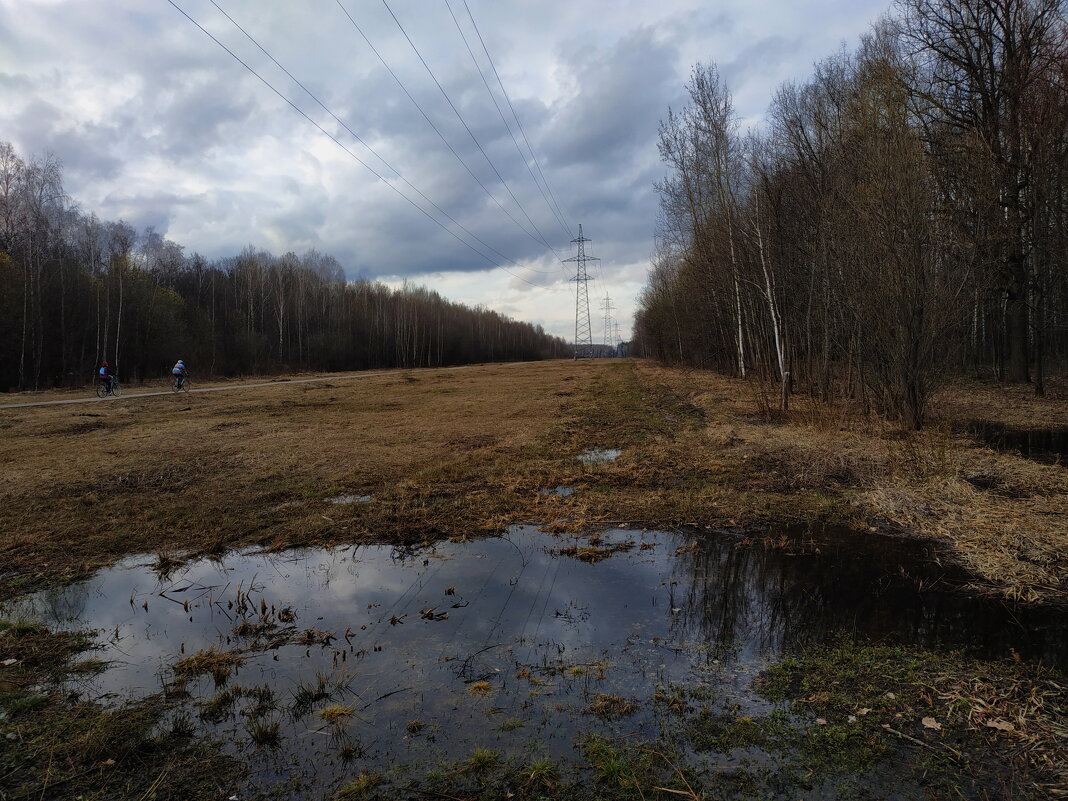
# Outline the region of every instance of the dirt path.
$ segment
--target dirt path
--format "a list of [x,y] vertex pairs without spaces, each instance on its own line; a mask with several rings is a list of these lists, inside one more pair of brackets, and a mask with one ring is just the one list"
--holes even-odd
[[[336,381],[387,376],[399,373],[411,373],[420,371],[409,369],[341,375],[332,375],[310,378],[289,379],[285,378],[273,379],[269,381],[212,386],[188,389],[189,393],[217,392],[230,390],[282,386],[286,385]],[[0,405],[0,409],[12,409],[45,406],[53,406],[158,396],[169,396],[177,394],[170,390],[152,392],[126,393],[108,398],[89,397]],[[426,370],[455,370],[468,369],[476,365],[463,365],[454,367],[434,368],[422,368]]]

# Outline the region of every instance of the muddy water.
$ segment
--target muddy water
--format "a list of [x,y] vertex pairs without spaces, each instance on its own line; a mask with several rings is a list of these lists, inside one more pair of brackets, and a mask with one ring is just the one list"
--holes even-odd
[[[96,627],[109,669],[78,690],[88,697],[116,700],[153,694],[173,678],[171,667],[178,658],[208,647],[248,649],[246,662],[224,683],[228,687],[270,686],[274,706],[264,713],[249,696],[198,722],[251,762],[254,783],[263,786],[284,778],[302,783],[291,797],[321,797],[360,767],[423,766],[466,757],[474,747],[492,748],[528,761],[545,755],[568,760],[577,734],[594,731],[655,737],[660,723],[649,700],[656,688],[672,681],[704,686],[720,701],[759,715],[768,708],[749,686],[754,675],[785,649],[849,632],[897,641],[966,648],[995,657],[1014,650],[1028,659],[1068,665],[1068,624],[1062,616],[1007,607],[999,602],[969,598],[954,589],[965,577],[936,563],[924,544],[839,531],[822,533],[814,542],[794,534],[773,550],[747,544],[735,536],[685,533],[610,530],[597,547],[620,547],[594,564],[560,554],[561,550],[590,543],[517,526],[506,537],[405,552],[382,546],[295,551],[281,555],[237,552],[220,561],[195,561],[161,581],[142,558],[129,559],[83,583],[25,598],[5,613],[25,614],[61,628]],[[607,722],[584,711],[599,692],[636,700],[637,713]],[[261,749],[248,745],[247,722],[258,715],[281,724],[281,748]],[[208,675],[189,682],[186,713],[196,718],[221,687]],[[325,677],[329,697],[300,706],[300,687],[314,684],[318,673]],[[336,725],[323,721],[315,712],[332,703],[347,704],[354,714]]]
[[987,421],[972,421],[961,427],[963,431],[999,451],[1018,454],[1023,457],[1047,464],[1068,464],[1068,428],[1042,429],[1019,429]]

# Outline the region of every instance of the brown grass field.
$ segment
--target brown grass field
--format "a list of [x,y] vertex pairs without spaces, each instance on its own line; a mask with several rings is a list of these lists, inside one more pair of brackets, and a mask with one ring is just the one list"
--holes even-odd
[[[1032,601],[1068,599],[1068,470],[997,453],[951,431],[952,421],[976,418],[1047,425],[1068,420],[1068,392],[1055,382],[1045,400],[980,384],[955,384],[935,398],[933,426],[919,434],[797,395],[788,416],[770,412],[758,385],[707,373],[669,369],[635,359],[477,366],[463,369],[397,371],[375,377],[141,398],[126,397],[84,404],[0,410],[0,597],[75,576],[134,552],[176,558],[254,543],[272,548],[360,541],[410,543],[493,534],[520,520],[572,531],[623,521],[652,528],[689,524],[714,527],[833,521],[942,539],[985,588]],[[584,449],[622,448],[616,462],[586,466],[576,458]],[[78,396],[65,391],[7,396],[6,404]],[[328,499],[348,493],[372,496],[369,503],[333,504]],[[569,498],[541,493],[560,484],[577,488]]]

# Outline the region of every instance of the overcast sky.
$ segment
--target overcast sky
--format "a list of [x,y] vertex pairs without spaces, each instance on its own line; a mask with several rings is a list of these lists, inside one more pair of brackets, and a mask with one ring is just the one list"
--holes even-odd
[[[11,141],[23,156],[53,152],[63,161],[66,190],[87,211],[155,230],[208,258],[233,255],[249,243],[279,253],[315,248],[337,256],[350,276],[427,284],[453,300],[488,306],[571,339],[574,333],[574,287],[559,260],[575,252],[535,180],[539,166],[521,158],[450,14],[450,6],[521,148],[526,148],[461,0],[386,0],[468,126],[472,137],[442,95],[382,0],[214,0],[173,0],[281,93],[276,95],[166,0],[0,0],[0,139]],[[670,105],[678,108],[689,70],[696,61],[716,61],[727,79],[746,125],[758,125],[778,83],[808,76],[813,62],[856,40],[886,8],[889,0],[466,0],[567,225],[593,240],[587,251],[601,258],[590,288],[596,341],[603,333],[598,300],[611,294],[624,339],[629,336],[634,303],[648,268],[657,204],[653,183],[664,174],[656,149],[656,127]],[[379,155],[367,150],[228,20],[223,10]],[[347,17],[342,5],[459,156],[449,150]],[[393,186],[503,268],[495,268],[405,201]],[[420,197],[412,185],[483,242],[473,240]],[[285,102],[289,100],[351,151],[351,155]],[[385,184],[352,156],[359,158],[389,181]]]

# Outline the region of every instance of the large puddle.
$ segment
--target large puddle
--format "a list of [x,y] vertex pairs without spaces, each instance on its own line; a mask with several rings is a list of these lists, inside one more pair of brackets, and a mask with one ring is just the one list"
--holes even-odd
[[972,421],[960,426],[961,430],[1001,452],[1016,453],[1023,457],[1047,464],[1068,464],[1068,428],[1038,429],[1025,429],[1008,427],[1002,424],[988,421]]
[[[146,558],[131,558],[79,584],[26,597],[5,610],[64,628],[96,628],[108,668],[79,689],[86,697],[116,700],[153,694],[174,680],[175,661],[207,648],[241,651],[242,661],[227,678],[225,670],[188,679],[185,711],[251,763],[255,784],[300,780],[292,798],[319,797],[354,773],[353,764],[384,770],[401,763],[426,766],[468,756],[476,746],[531,760],[544,755],[569,760],[576,735],[590,731],[656,737],[659,723],[650,699],[657,688],[674,681],[707,687],[718,700],[759,715],[768,708],[750,687],[755,674],[786,649],[834,637],[841,632],[939,647],[964,647],[991,657],[1011,654],[1062,666],[1068,664],[1065,616],[968,596],[954,589],[965,577],[938,563],[925,543],[835,531],[821,532],[815,542],[795,532],[768,549],[727,534],[610,531],[590,542],[516,526],[506,537],[406,551],[385,547],[352,547],[271,554],[247,552],[187,564],[161,581]],[[606,719],[592,713],[600,693],[634,701],[634,713]],[[249,744],[255,720],[279,724],[280,748],[258,748]],[[335,706],[331,721],[321,713]]]

